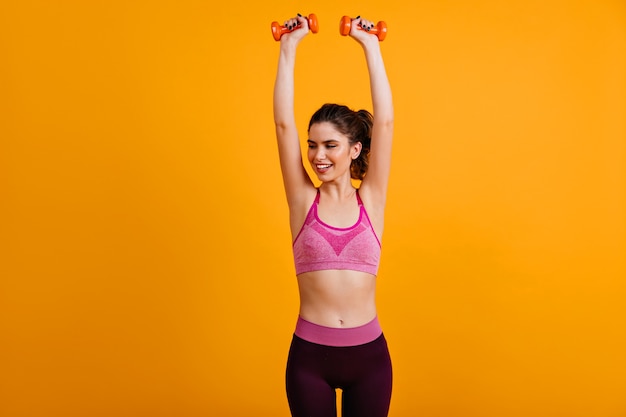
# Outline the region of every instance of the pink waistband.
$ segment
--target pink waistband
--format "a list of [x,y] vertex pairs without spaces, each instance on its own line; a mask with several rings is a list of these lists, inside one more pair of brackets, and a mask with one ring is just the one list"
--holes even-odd
[[302,339],[306,340],[313,343],[329,346],[354,346],[364,344],[373,341],[383,333],[377,316],[368,323],[357,327],[347,328],[336,328],[323,326],[315,324],[298,317],[295,331],[295,335]]

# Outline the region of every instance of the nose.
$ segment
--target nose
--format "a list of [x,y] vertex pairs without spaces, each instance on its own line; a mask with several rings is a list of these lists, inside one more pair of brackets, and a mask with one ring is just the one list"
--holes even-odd
[[316,151],[314,156],[314,160],[319,161],[321,161],[325,159],[325,153],[322,147],[319,147]]

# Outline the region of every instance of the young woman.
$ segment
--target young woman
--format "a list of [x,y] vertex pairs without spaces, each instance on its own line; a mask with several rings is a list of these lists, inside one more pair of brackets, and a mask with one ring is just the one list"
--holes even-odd
[[[392,96],[377,37],[368,31],[374,27],[373,22],[358,17],[351,22],[350,36],[362,46],[369,74],[374,116],[365,110],[354,111],[344,105],[324,104],[311,118],[308,129],[308,160],[321,185],[317,189],[304,167],[294,113],[294,72],[297,46],[309,31],[307,19],[299,15],[285,22],[285,26],[295,29],[282,36],[274,94],[274,114],[280,162],[289,210],[294,255],[300,298],[300,310],[287,362],[286,385],[289,406],[294,417],[318,417],[337,416],[335,389],[342,389],[342,416],[347,417],[387,417],[391,397],[392,369],[387,344],[378,321],[375,298],[376,280],[380,256],[388,178],[390,170],[393,118]],[[354,188],[352,179],[361,180],[359,188]]]

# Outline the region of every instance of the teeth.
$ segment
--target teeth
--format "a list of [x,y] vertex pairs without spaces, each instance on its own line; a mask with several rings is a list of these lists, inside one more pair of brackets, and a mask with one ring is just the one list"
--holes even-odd
[[317,168],[320,169],[325,169],[330,167],[331,165],[329,164],[327,165],[317,165]]

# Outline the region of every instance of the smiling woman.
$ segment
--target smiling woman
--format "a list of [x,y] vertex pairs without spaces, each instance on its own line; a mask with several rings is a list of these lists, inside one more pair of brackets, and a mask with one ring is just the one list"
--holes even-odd
[[[393,361],[393,394],[389,415],[396,417],[626,417],[626,117],[626,2],[622,0],[426,1],[314,1],[316,12],[321,30],[299,44],[295,91],[301,161],[316,185],[320,183],[307,157],[308,119],[326,101],[371,110],[378,123],[384,114],[372,108],[362,47],[336,32],[342,13],[353,11],[389,22],[391,31],[380,44],[393,92],[395,141],[383,232],[367,193],[383,156],[374,133],[360,211],[355,193],[347,195],[345,208],[332,209],[332,180],[321,185],[319,203],[295,245],[313,245],[328,258],[338,250],[346,264],[350,253],[376,254],[365,212],[383,243],[377,278],[359,271],[295,272],[274,132],[271,97],[280,44],[271,37],[268,24],[277,17],[294,15],[293,2],[161,1],[3,1],[0,21],[0,416],[25,417],[290,416],[284,391],[285,361],[300,306],[300,335],[327,323],[321,344],[368,336],[368,327],[357,326],[373,317],[370,298],[376,285],[376,309]],[[305,220],[292,202],[297,232]]]
[[[381,244],[393,129],[393,108],[391,92],[377,37],[368,32],[373,26],[370,21],[358,18],[351,20],[350,34],[363,48],[370,77],[371,91],[375,117],[366,110],[355,111],[344,105],[326,103],[312,115],[308,129],[308,160],[321,185],[316,188],[303,166],[294,113],[294,70],[297,45],[309,32],[306,19],[299,15],[285,22],[287,28],[295,28],[282,36],[274,94],[274,114],[282,174],[289,207],[294,259],[300,298],[300,311],[289,354],[286,373],[287,394],[292,416],[336,417],[336,389],[342,389],[343,415],[382,417],[388,415],[392,383],[391,359],[378,318],[375,300],[376,281],[381,253]],[[356,190],[351,180],[360,180],[362,185]]]
[[[319,176],[320,169],[318,165],[324,162],[323,158],[328,153],[335,155],[345,147],[350,153],[350,171],[352,179],[363,180],[367,171],[371,140],[371,131],[374,117],[366,110],[353,111],[346,106],[334,104],[324,104],[311,118],[309,125],[308,155],[310,163]],[[329,151],[325,152],[311,152],[319,148],[318,144],[324,145]]]

